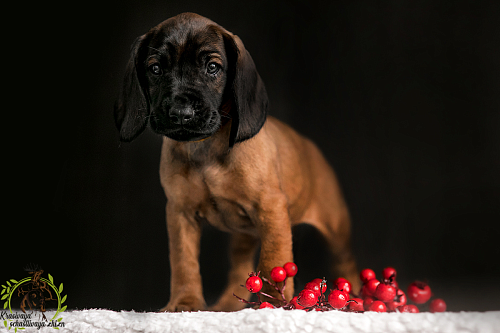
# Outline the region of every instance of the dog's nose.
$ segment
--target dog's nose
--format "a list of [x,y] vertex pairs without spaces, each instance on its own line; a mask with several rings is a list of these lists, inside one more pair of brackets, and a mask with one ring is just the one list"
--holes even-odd
[[185,124],[191,121],[194,117],[194,111],[192,108],[188,107],[186,108],[172,108],[169,112],[170,121],[176,124]]

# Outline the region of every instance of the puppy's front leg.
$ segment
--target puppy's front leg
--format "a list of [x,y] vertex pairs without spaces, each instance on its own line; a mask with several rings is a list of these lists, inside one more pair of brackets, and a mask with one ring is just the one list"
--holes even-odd
[[[287,199],[284,194],[266,196],[260,207],[257,225],[258,230],[261,240],[261,249],[257,271],[261,271],[261,275],[270,280],[270,271],[277,266],[282,266],[287,262],[293,261],[291,224],[289,216]],[[285,297],[289,302],[293,296],[294,289],[293,280],[292,278],[286,280]],[[282,299],[278,292],[266,283],[264,283],[263,291],[279,299]],[[266,297],[266,301],[276,304],[280,303]]]
[[171,274],[171,293],[169,302],[161,311],[191,311],[204,310],[206,306],[203,294],[201,277],[199,267],[199,253],[200,247],[201,227],[193,216],[188,216],[180,209],[169,201],[167,204],[167,226],[169,239],[169,243]]

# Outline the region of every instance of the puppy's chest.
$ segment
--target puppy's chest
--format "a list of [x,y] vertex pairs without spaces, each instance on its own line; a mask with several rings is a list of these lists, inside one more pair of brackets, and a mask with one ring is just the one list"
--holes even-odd
[[244,191],[244,180],[236,178],[233,173],[218,167],[208,167],[198,171],[193,177],[192,181],[196,182],[196,188],[203,191],[203,195],[199,197],[201,199],[195,205],[196,209],[195,214],[196,218],[212,225],[221,230],[229,232],[240,232],[256,234],[255,224],[252,222],[253,210],[251,200],[249,194]]

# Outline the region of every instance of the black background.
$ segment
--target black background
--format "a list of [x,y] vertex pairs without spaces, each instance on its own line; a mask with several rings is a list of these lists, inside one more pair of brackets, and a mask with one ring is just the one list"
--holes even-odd
[[[500,310],[498,285],[500,218],[500,3],[493,1],[241,1],[184,1],[161,1],[77,2],[68,7],[44,4],[13,12],[16,25],[9,28],[3,48],[5,77],[9,89],[4,92],[4,142],[5,188],[9,198],[4,201],[2,280],[24,278],[23,267],[30,262],[37,263],[59,283],[64,282],[70,308],[101,308],[155,311],[167,303],[169,295],[168,241],[164,219],[165,198],[159,183],[158,169],[161,138],[147,131],[131,144],[119,144],[111,109],[120,87],[133,40],[165,19],[188,10],[210,18],[241,37],[253,57],[269,93],[272,114],[315,141],[336,170],[352,215],[354,249],[360,268],[371,267],[378,272],[388,264],[397,268],[402,286],[416,279],[428,279],[436,297],[444,297],[450,310]],[[227,235],[207,227],[202,240],[201,266],[207,302],[212,303],[225,284]],[[329,256],[314,229],[300,226],[295,233],[295,259],[299,266],[298,285],[327,274]]]

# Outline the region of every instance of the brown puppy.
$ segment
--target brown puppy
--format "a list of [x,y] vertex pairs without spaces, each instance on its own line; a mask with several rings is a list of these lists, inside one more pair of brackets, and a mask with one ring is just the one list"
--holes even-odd
[[[274,118],[267,116],[267,93],[250,55],[239,38],[208,19],[192,13],[184,13],[163,22],[135,41],[125,77],[123,90],[115,108],[115,117],[122,141],[131,141],[142,132],[149,122],[152,129],[163,136],[160,176],[168,200],[166,210],[169,239],[171,272],[171,298],[164,311],[205,310],[198,259],[200,251],[201,222],[206,222],[232,234],[230,257],[231,266],[228,285],[213,310],[239,310],[245,305],[232,296],[233,292],[246,297],[240,286],[246,279],[248,273],[255,270],[254,257],[259,244],[261,249],[257,268],[267,278],[271,269],[292,260],[292,226],[306,222],[317,228],[326,239],[335,259],[334,272],[354,282],[358,280],[356,267],[350,248],[350,221],[348,211],[333,170],[314,144]],[[293,282],[289,281],[285,294],[289,300],[293,295]]]

